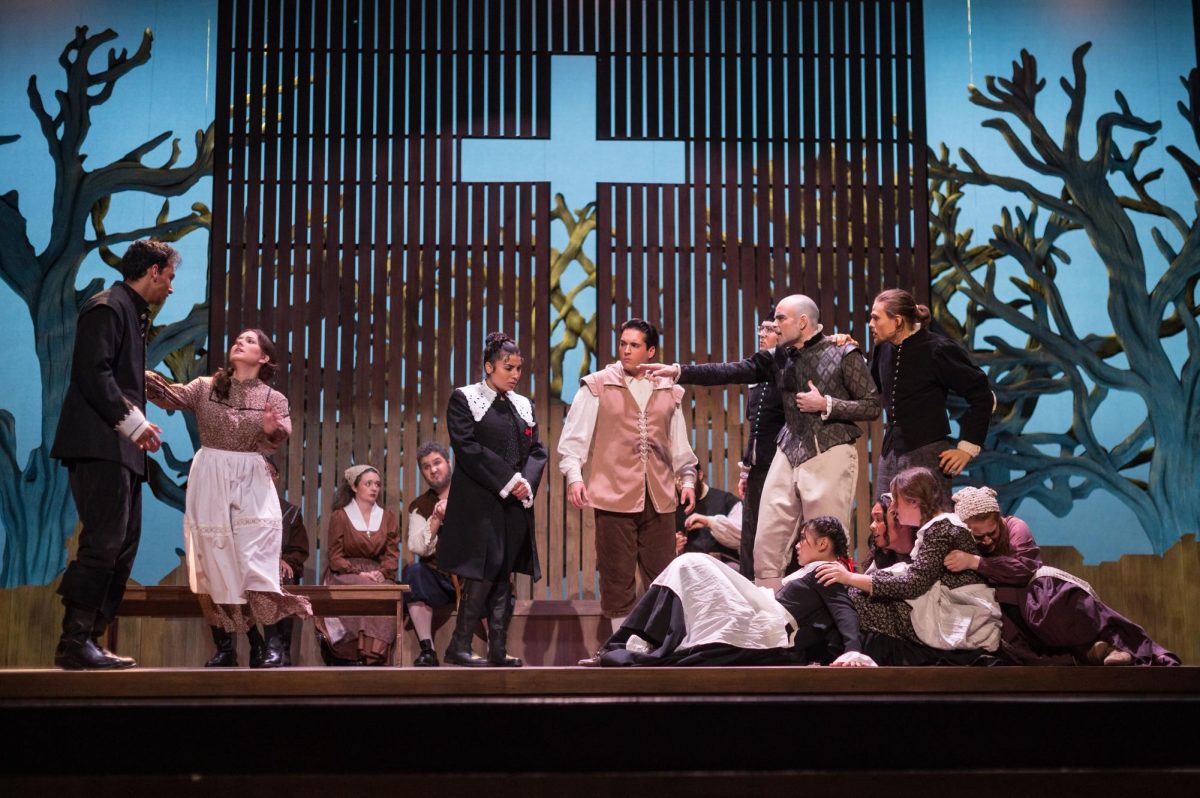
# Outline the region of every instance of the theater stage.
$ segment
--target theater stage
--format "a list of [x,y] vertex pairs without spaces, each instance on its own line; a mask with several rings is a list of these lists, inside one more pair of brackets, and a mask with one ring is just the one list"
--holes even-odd
[[[2,777],[10,788],[63,795],[103,793],[227,795],[272,784],[271,794],[303,794],[337,785],[331,795],[373,793],[383,785],[428,787],[464,794],[608,794],[614,790],[687,786],[693,794],[750,794],[803,777],[810,788],[837,792],[884,777],[900,792],[980,776],[970,793],[1009,794],[1021,789],[1100,795],[1110,790],[1197,787],[1200,764],[1196,727],[1200,714],[1200,668],[695,668],[617,669],[541,668],[473,669],[299,668],[280,670],[137,669],[115,673],[0,670],[0,726],[7,734]],[[102,757],[78,755],[88,735],[100,741]]]

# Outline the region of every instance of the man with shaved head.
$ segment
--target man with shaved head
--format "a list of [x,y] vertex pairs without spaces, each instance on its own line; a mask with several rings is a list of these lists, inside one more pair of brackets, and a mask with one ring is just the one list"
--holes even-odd
[[839,343],[822,332],[817,304],[806,295],[796,294],[783,298],[776,306],[775,321],[779,328],[779,343],[773,350],[761,351],[739,362],[692,365],[646,364],[643,369],[658,376],[672,377],[682,384],[709,385],[775,383],[782,397],[786,421],[764,485],[754,549],[755,582],[774,589],[780,586],[797,531],[805,519],[829,514],[841,520],[847,527],[857,480],[858,462],[855,440],[863,433],[855,422],[872,420],[880,415],[880,399],[865,358],[856,342]]

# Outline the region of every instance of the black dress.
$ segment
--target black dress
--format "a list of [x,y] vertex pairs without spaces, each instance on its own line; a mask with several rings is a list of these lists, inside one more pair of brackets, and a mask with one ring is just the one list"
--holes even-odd
[[512,572],[524,573],[540,580],[541,570],[536,548],[533,510],[511,495],[499,495],[518,472],[535,492],[548,458],[541,442],[531,403],[524,396],[496,394],[482,382],[453,391],[446,419],[455,460],[444,522],[439,533],[438,558],[441,569],[465,578],[490,581],[506,580]]

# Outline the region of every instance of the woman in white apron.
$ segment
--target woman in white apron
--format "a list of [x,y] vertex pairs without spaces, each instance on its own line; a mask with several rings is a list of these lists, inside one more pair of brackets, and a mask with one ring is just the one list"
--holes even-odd
[[[281,591],[279,565],[282,528],[281,506],[263,456],[276,450],[291,433],[288,399],[267,384],[277,369],[276,348],[263,331],[253,329],[240,333],[229,350],[228,364],[211,377],[201,377],[185,385],[172,384],[154,371],[147,371],[147,399],[166,410],[188,410],[196,416],[201,446],[191,463],[185,503],[184,532],[190,587],[197,595],[219,648],[224,635],[245,632],[251,639],[251,667],[280,667],[283,663],[282,641],[272,628],[283,617],[312,615],[308,600]],[[257,626],[266,626],[266,639]]]

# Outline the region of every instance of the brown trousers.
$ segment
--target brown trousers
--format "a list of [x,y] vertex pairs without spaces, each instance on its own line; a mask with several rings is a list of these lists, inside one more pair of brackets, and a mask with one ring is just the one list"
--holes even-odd
[[627,616],[637,603],[637,573],[639,569],[646,585],[656,578],[675,556],[675,512],[657,513],[650,497],[647,493],[642,511],[630,513],[595,510],[597,563],[600,577],[601,611],[606,618]]

